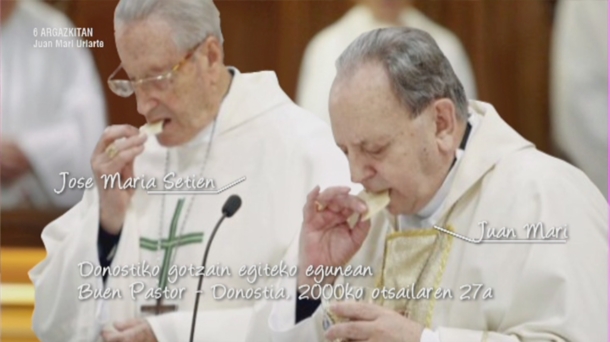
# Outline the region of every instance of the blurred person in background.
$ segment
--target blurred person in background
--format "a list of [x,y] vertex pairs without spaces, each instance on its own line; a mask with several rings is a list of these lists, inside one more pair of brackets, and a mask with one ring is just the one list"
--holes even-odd
[[91,53],[86,48],[34,47],[36,40],[46,40],[54,42],[62,37],[43,37],[34,34],[34,29],[41,30],[47,28],[70,28],[74,26],[65,15],[44,2],[34,0],[8,1],[2,0],[1,98],[2,132],[0,156],[2,210],[22,208],[66,208],[75,204],[82,196],[82,190],[66,190],[57,195],[54,190],[60,191],[63,183],[60,173],[69,172],[71,177],[87,177],[91,174],[89,160],[96,142],[106,123],[104,95]]
[[607,169],[608,119],[608,44],[608,1],[560,1],[557,5],[556,19],[553,37],[551,68],[552,72],[551,93],[553,142],[559,153],[585,172],[607,199],[608,195]]
[[351,42],[355,40],[362,33],[383,27],[402,26],[407,26],[423,30],[430,33],[449,60],[466,91],[467,97],[473,99],[477,97],[475,79],[468,56],[460,41],[452,32],[431,20],[413,6],[411,0],[357,0],[355,6],[336,22],[318,33],[310,42],[304,54],[297,87],[296,101],[299,105],[323,118],[326,122],[330,122],[328,107],[330,89],[334,78],[336,74],[334,65],[335,61]]

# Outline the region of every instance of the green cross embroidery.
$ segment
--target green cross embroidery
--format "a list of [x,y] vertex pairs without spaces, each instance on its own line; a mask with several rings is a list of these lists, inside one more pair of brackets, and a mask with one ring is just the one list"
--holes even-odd
[[203,232],[191,233],[180,236],[176,236],[180,214],[182,210],[184,202],[184,197],[178,201],[171,222],[169,235],[167,239],[161,239],[161,242],[143,237],[140,238],[140,248],[152,251],[157,251],[159,247],[165,251],[162,265],[160,270],[159,281],[159,288],[164,289],[166,288],[168,280],[168,274],[172,257],[177,251],[178,247],[190,244],[201,243],[203,240]]

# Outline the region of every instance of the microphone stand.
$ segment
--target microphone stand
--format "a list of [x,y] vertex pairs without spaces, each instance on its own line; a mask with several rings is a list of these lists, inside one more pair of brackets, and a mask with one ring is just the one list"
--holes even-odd
[[224,212],[222,216],[217,223],[213,230],[209,240],[207,244],[202,263],[202,268],[203,266],[202,272],[199,277],[198,288],[196,292],[196,297],[191,327],[189,342],[193,342],[194,336],[196,319],[198,310],[198,306],[201,293],[201,290],[208,254],[210,250],[211,244],[218,229],[221,224],[227,216]]

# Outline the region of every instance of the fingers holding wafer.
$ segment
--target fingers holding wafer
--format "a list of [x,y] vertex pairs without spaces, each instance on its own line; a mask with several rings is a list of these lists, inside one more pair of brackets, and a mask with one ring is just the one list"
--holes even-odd
[[95,154],[100,154],[105,152],[109,145],[113,143],[118,139],[122,138],[126,138],[139,135],[140,131],[136,127],[129,125],[114,125],[106,128],[99,141],[95,148]]
[[144,145],[147,139],[146,134],[142,133],[135,127],[128,125],[116,125],[107,127],[99,140],[92,157],[91,162],[92,169],[96,178],[106,174],[113,174],[117,172],[125,172],[124,168],[132,162],[136,156],[142,153],[144,149]]
[[348,187],[336,187],[334,188],[330,188],[321,193],[317,198],[315,204],[318,212],[327,210],[339,214],[346,216],[350,212],[355,212],[364,213],[367,209],[363,201],[356,197],[349,194],[350,188]]
[[350,228],[354,228],[357,224],[361,222],[370,220],[376,214],[384,209],[390,202],[389,191],[382,191],[380,192],[374,193],[363,191],[357,196],[367,205],[367,211],[363,213],[362,212],[354,213],[350,215],[347,221]]
[[308,193],[306,203],[303,209],[303,215],[306,217],[316,212],[316,204],[317,200],[316,200],[318,196],[320,191],[320,188],[321,187],[317,186]]
[[314,227],[319,227],[335,226],[340,224],[345,221],[348,216],[354,209],[347,206],[355,206],[354,200],[349,197],[355,197],[349,195],[350,187],[334,187],[328,188],[321,192],[319,187],[315,187],[308,195],[306,204],[303,211],[305,223],[310,224]]
[[116,141],[109,145],[105,151],[109,163],[114,163],[116,158],[124,162],[130,161],[133,158],[140,153],[133,154],[132,152],[138,151],[142,152],[148,135],[142,134],[139,135],[133,136],[126,138],[125,137],[117,139]]
[[[349,193],[350,189],[349,187],[340,186],[334,187],[329,188],[320,193],[320,188],[318,185],[308,196],[308,202],[313,201],[313,208],[318,212],[324,211],[328,208],[328,204],[334,197]],[[315,192],[315,196],[313,196],[314,190]]]
[[319,212],[324,210],[326,209],[326,205],[321,203],[322,202],[316,201],[314,202],[316,210],[317,211]]
[[349,187],[341,186],[337,186],[335,187],[331,187],[326,189],[320,193],[316,199],[316,201],[325,206],[334,198],[338,196],[345,195],[349,193],[351,189]]

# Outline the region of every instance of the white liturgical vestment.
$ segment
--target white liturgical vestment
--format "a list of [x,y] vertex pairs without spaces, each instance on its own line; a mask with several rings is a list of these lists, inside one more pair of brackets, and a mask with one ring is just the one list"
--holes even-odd
[[[393,290],[395,294],[413,287],[415,292],[403,292],[403,297],[390,299],[390,291],[376,299],[377,304],[406,314],[432,331],[441,342],[464,342],[607,341],[607,299],[608,208],[604,197],[583,172],[558,159],[543,154],[506,124],[489,104],[470,101],[470,112],[478,117],[478,127],[472,131],[463,154],[440,191],[441,197],[433,199],[435,209],[427,218],[403,217],[397,218],[384,211],[373,218],[370,233],[362,246],[349,265],[371,267],[374,271],[371,277],[340,277],[335,284],[349,284],[356,288]],[[309,318],[294,325],[294,300],[271,302],[270,326],[273,333],[269,339],[276,342],[305,342],[324,341],[325,314],[322,306]],[[293,259],[298,254],[291,248]]]
[[[234,186],[218,194],[180,195],[152,195],[137,187],[126,216],[112,266],[151,265],[200,265],[209,236],[220,215],[225,200],[232,194],[238,194],[244,203],[232,218],[226,219],[214,239],[207,262],[208,269],[219,271],[205,278],[197,320],[195,341],[235,342],[245,340],[246,331],[255,312],[256,299],[228,298],[234,289],[272,289],[273,278],[261,278],[254,284],[237,274],[243,266],[279,265],[301,226],[302,210],[308,192],[317,185],[324,187],[337,184],[349,185],[349,172],[346,159],[334,143],[330,129],[323,121],[296,106],[281,89],[273,72],[242,74],[233,69],[234,76],[230,89],[221,106],[215,127],[211,124],[189,143],[169,150],[169,171],[175,174],[163,181],[168,150],[162,147],[151,136],[146,143],[144,153],[136,159],[134,175],[148,179],[155,178],[161,190],[176,186],[178,178],[197,177],[204,161],[208,158],[203,174],[206,180],[213,180],[216,190],[246,177]],[[36,289],[36,305],[33,319],[34,331],[43,341],[94,341],[104,326],[110,323],[140,316],[144,305],[155,305],[155,300],[145,298],[145,292],[138,293],[133,300],[130,293],[136,283],[142,283],[145,289],[155,288],[160,281],[173,289],[185,289],[181,298],[163,299],[163,305],[178,305],[178,311],[147,318],[159,342],[188,341],[198,278],[188,273],[181,275],[168,270],[167,277],[133,276],[131,271],[127,276],[108,276],[104,286],[100,277],[87,276],[91,266],[82,271],[77,264],[84,262],[98,265],[97,241],[99,208],[97,190],[86,191],[83,200],[66,214],[45,228],[42,238],[48,253],[47,258],[29,273]],[[77,288],[83,284],[95,290],[104,288],[121,291],[122,299],[80,300]],[[268,326],[265,321],[251,329],[253,334],[267,335]],[[231,273],[219,274],[222,269]],[[209,157],[206,152],[211,142]]]

